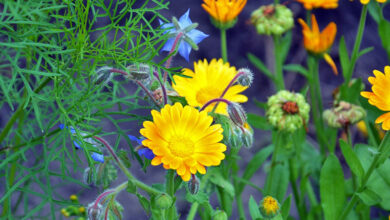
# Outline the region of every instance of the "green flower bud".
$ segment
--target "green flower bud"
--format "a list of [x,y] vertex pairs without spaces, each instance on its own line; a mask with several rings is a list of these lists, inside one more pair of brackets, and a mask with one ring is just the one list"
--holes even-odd
[[87,209],[88,219],[91,220],[97,220],[101,218],[102,210],[103,208],[101,204],[99,203],[98,202],[96,206],[95,207],[95,203],[93,202],[89,204]]
[[253,130],[248,123],[245,123],[243,128],[242,139],[243,146],[247,148],[251,148],[253,144],[254,139],[253,136]]
[[127,79],[132,80],[137,80],[144,84],[145,85],[149,84],[151,80],[150,75],[151,77],[151,73],[153,70],[153,68],[146,64],[142,63],[136,63],[138,64],[134,64],[127,66],[127,71],[128,69],[129,73],[126,77]]
[[276,199],[270,196],[267,196],[260,201],[260,211],[263,216],[267,219],[271,219],[272,218],[278,214],[280,209],[280,205]]
[[268,108],[266,114],[268,120],[271,125],[280,130],[284,130],[289,132],[293,132],[298,129],[307,124],[309,117],[310,106],[307,103],[302,95],[298,93],[295,93],[284,90],[277,93],[269,98],[267,104]]
[[245,111],[242,107],[242,106],[236,103],[232,102],[231,101],[228,105],[227,111],[230,118],[232,122],[236,125],[240,127],[242,127],[246,121],[247,117]]
[[237,22],[237,18],[234,19],[230,21],[224,22],[225,21],[220,21],[216,19],[215,20],[212,16],[211,18],[210,16],[211,22],[215,27],[219,29],[226,30],[233,27]]
[[340,128],[350,124],[354,124],[358,122],[366,117],[366,113],[364,109],[362,107],[342,101],[341,102],[337,104],[337,105],[330,109],[325,110],[323,113],[323,117],[330,127]]
[[188,181],[188,188],[190,193],[194,195],[198,193],[199,189],[200,183],[198,179],[195,175],[192,175],[192,177],[190,181]]
[[262,6],[258,9],[252,12],[251,17],[251,23],[255,26],[258,33],[261,34],[271,35],[272,34],[276,35],[280,35],[284,33],[293,27],[294,23],[293,15],[290,9],[283,5],[277,4],[276,6],[272,4],[273,5]]
[[234,148],[235,147],[240,147],[243,145],[242,140],[243,136],[243,132],[241,128],[234,125],[235,124],[230,123],[231,125],[230,124],[228,135],[224,135],[224,139],[227,139],[226,144],[225,142],[226,145]]
[[212,217],[213,220],[227,220],[228,218],[227,214],[225,214],[227,213],[221,210],[216,210],[218,211],[215,211],[213,216]]
[[167,209],[171,207],[173,202],[172,197],[166,194],[161,194],[159,195],[155,198],[156,205],[161,209]]
[[114,73],[110,71],[112,68],[113,67],[104,66],[100,68],[96,71],[96,76],[94,76],[94,84],[97,85],[102,84],[103,86],[107,84],[108,82],[112,80]]
[[252,84],[253,80],[253,74],[251,70],[247,68],[242,68],[238,70],[238,73],[243,73],[237,79],[237,81],[240,85],[245,86],[250,86]]

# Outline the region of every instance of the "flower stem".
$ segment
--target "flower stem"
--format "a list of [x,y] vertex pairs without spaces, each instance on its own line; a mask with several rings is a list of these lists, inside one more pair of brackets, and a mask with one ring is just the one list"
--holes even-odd
[[276,140],[274,144],[274,151],[271,160],[271,166],[269,175],[267,177],[265,188],[265,195],[270,195],[271,193],[271,188],[273,183],[274,171],[277,164],[277,155],[279,151],[280,147],[281,138],[281,132],[277,132],[276,136]]
[[189,220],[193,220],[197,212],[199,205],[199,203],[197,202],[193,202],[195,203],[192,203],[191,207],[186,219]]
[[283,75],[283,60],[281,59],[282,57],[280,56],[281,52],[280,41],[280,36],[278,35],[273,35],[274,48],[275,70],[275,85],[277,90],[279,91],[285,89],[285,87]]
[[220,101],[227,103],[225,104],[230,104],[230,101],[227,100],[222,98],[218,98],[210,100],[204,105],[203,106],[200,110],[201,111],[203,111],[206,107],[215,102],[222,102]]
[[[173,44],[171,49],[168,55],[169,56],[170,56],[166,62],[165,67],[168,68],[171,66],[172,61],[173,57],[176,54],[172,54],[176,51],[176,47],[177,47],[179,41],[184,34],[183,32],[180,32],[176,37]],[[164,82],[166,81],[168,76],[168,72],[166,71],[165,70],[163,78]]]
[[[289,170],[290,174],[290,181],[294,197],[295,202],[298,212],[300,219],[306,219],[305,213],[303,209],[302,211],[302,206],[301,201],[298,190],[296,182],[296,179],[293,167],[293,158],[289,158],[288,161]],[[304,207],[304,204],[303,205]]]
[[163,94],[164,104],[166,105],[168,102],[166,89],[162,81],[161,81],[157,72],[153,72],[153,75],[156,77],[160,84]]
[[[175,192],[174,187],[174,182],[175,174],[173,170],[168,170],[166,176],[166,191],[168,195],[172,197],[173,200]],[[168,209],[166,213],[166,219],[176,219],[177,215],[176,212],[176,208],[175,204],[171,204],[173,205],[169,208]]]
[[224,62],[227,62],[228,60],[227,46],[226,35],[226,29],[222,28],[220,29],[221,41],[221,55]]
[[[226,88],[224,90],[219,98],[223,98],[225,94],[226,94],[228,90],[235,82],[240,76],[244,74],[244,73],[245,72],[242,71],[238,72],[235,76],[230,82]],[[214,107],[212,110],[212,112],[215,112],[216,109],[219,103],[219,101]]]
[[346,218],[351,210],[359,200],[359,199],[357,194],[363,192],[366,187],[366,185],[371,175],[376,168],[378,164],[379,160],[382,156],[383,151],[386,146],[387,148],[390,143],[390,132],[386,132],[386,134],[379,147],[378,151],[379,153],[375,155],[375,156],[369,168],[363,177],[362,180],[360,187],[355,191],[351,199],[348,203],[346,207],[341,214],[339,218],[341,220],[346,219]]
[[366,21],[368,6],[366,5],[364,5],[361,13],[359,25],[358,30],[356,37],[356,39],[352,53],[351,57],[351,61],[349,66],[348,71],[345,75],[345,83],[348,84],[352,76],[354,69],[358,56],[362,39]]

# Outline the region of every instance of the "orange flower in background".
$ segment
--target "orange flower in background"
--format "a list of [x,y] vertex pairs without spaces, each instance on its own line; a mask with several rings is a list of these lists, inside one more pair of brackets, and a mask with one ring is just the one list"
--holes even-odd
[[220,124],[213,124],[213,118],[208,115],[206,111],[201,112],[193,107],[187,105],[183,107],[180,103],[176,103],[172,106],[167,104],[161,109],[161,113],[155,110],[150,111],[154,121],[145,121],[140,132],[146,139],[142,141],[142,144],[153,151],[154,157],[151,162],[154,167],[163,164],[164,169],[171,169],[176,170],[177,174],[181,177],[183,181],[187,181],[191,179],[191,174],[195,174],[198,172],[202,174],[206,173],[205,166],[218,166],[225,157],[226,145],[220,142],[223,138],[222,134],[223,130]]
[[[333,9],[338,7],[338,0],[295,0],[303,4],[306,10],[311,10],[315,8]],[[360,0],[362,1],[364,0]]]
[[[369,0],[360,0],[361,4],[364,4],[365,5],[369,3],[371,1]],[[384,3],[388,0],[375,0],[380,3]]]
[[306,24],[304,20],[298,18],[298,22],[302,25],[303,30],[302,31],[304,39],[304,47],[311,53],[318,55],[322,55],[327,63],[330,65],[334,73],[337,75],[338,71],[336,66],[334,62],[327,52],[333,44],[337,31],[337,25],[333,22],[329,23],[325,29],[321,33],[316,19],[316,18],[313,13],[311,18],[312,26],[311,24],[312,29]]
[[224,23],[232,21],[237,17],[242,10],[246,4],[247,0],[203,0],[204,3],[202,5],[203,9],[211,16],[216,20]]
[[[377,70],[372,71],[376,77],[369,77],[368,80],[372,85],[372,92],[363,91],[360,93],[362,97],[368,98],[368,102],[372,105],[383,111],[390,111],[390,94],[389,90],[390,86],[390,66],[386,66],[384,69],[384,74]],[[390,130],[390,112],[386,112],[388,113],[383,114],[376,119],[375,123],[382,123],[382,129],[386,130]]]

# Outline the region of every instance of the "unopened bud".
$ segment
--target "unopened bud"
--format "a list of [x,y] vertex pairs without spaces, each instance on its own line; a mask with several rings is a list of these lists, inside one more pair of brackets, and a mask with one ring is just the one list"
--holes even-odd
[[161,194],[157,196],[155,200],[157,207],[159,207],[161,209],[167,209],[171,207],[173,202],[171,196],[170,196],[166,194]]
[[251,17],[251,23],[255,26],[258,33],[261,34],[272,35],[270,34],[278,35],[282,34],[292,28],[294,24],[293,14],[290,9],[283,5],[277,4],[276,6],[272,4],[272,5],[261,6],[260,8],[252,12]]
[[247,148],[251,148],[253,144],[254,139],[253,136],[253,131],[251,127],[250,127],[248,123],[245,123],[243,129],[242,136],[242,140],[243,146]]
[[278,214],[280,209],[280,206],[277,200],[271,196],[266,196],[260,203],[260,211],[263,216],[267,218],[272,218]]
[[73,202],[78,202],[78,198],[76,194],[75,196],[74,194],[70,196],[70,200]]
[[227,220],[228,218],[227,214],[225,214],[227,213],[221,210],[216,210],[218,211],[215,211],[213,216],[212,219],[215,220]]
[[112,67],[107,66],[103,66],[96,71],[96,75],[94,80],[94,84],[96,85],[100,84],[104,85],[111,81],[114,74],[115,73],[111,72]]
[[361,120],[366,116],[366,112],[365,111],[362,107],[355,105],[342,101],[339,103],[334,107],[330,109],[325,110],[323,114],[323,118],[327,121],[328,125],[331,127],[339,128],[350,124],[354,124]]
[[[243,143],[242,142],[243,132],[242,128],[239,127],[231,123],[230,122],[229,130],[229,134],[226,138],[227,138],[227,140],[226,144],[231,147],[235,148],[236,147],[241,147]],[[225,135],[223,136],[225,137]]]
[[188,181],[188,188],[190,193],[194,195],[198,193],[199,189],[200,183],[198,179],[195,175],[192,175],[192,177],[190,181]]
[[127,66],[127,71],[128,69],[129,73],[126,77],[131,80],[136,80],[146,83],[150,81],[150,75],[152,70],[150,66],[146,64],[142,63],[138,63],[140,64],[134,64]]
[[92,169],[91,169],[88,167],[84,170],[83,175],[83,182],[87,185],[89,185],[93,184],[93,173]]
[[96,220],[100,219],[100,218],[102,211],[103,208],[101,204],[99,203],[95,204],[94,202],[89,204],[87,209],[88,215],[88,219],[91,220]]
[[228,110],[228,114],[232,122],[236,125],[240,127],[242,127],[246,121],[247,117],[244,109],[239,104],[232,102],[231,101],[228,105],[227,112]]
[[237,79],[237,81],[240,85],[245,86],[250,86],[252,84],[253,80],[253,74],[251,70],[247,68],[242,68],[238,70],[238,73],[242,73]]

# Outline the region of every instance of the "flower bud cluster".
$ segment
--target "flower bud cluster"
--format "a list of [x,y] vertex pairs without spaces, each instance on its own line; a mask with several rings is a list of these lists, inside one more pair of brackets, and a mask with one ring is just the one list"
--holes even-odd
[[282,90],[277,93],[269,98],[267,104],[268,108],[266,114],[268,120],[271,125],[280,130],[284,130],[289,132],[293,132],[298,129],[307,124],[309,117],[310,106],[305,100],[302,94],[290,92],[285,90]]
[[62,208],[61,210],[61,214],[66,217],[76,217],[78,216],[80,218],[76,218],[74,219],[81,220],[85,220],[86,211],[85,207],[80,204],[79,205],[78,197],[75,195],[71,195],[70,198],[72,205],[67,206],[66,208]]
[[255,26],[258,33],[261,34],[272,35],[270,34],[276,35],[280,35],[292,28],[294,24],[294,20],[292,12],[290,9],[283,5],[277,4],[276,6],[272,4],[273,5],[262,6],[258,9],[252,12],[251,17],[251,23]]
[[362,107],[342,101],[341,101],[331,109],[328,109],[323,112],[323,117],[330,127],[333,127],[338,128],[346,126],[350,124],[354,124],[358,122],[363,119],[366,115],[365,111]]

